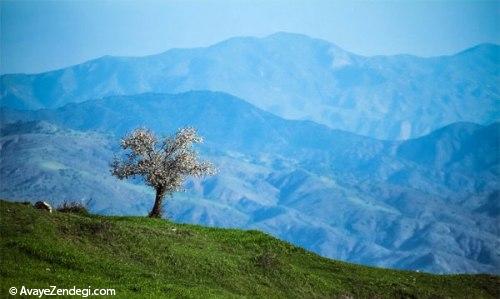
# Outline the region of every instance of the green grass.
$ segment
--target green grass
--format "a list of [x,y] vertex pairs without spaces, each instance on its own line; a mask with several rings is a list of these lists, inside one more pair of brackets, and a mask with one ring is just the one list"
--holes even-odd
[[500,277],[487,275],[462,275],[444,276],[366,267],[327,259],[257,231],[209,228],[200,226],[178,224],[164,220],[135,217],[108,217],[92,215],[88,216],[57,212],[50,214],[22,204],[0,201],[0,271],[1,281],[0,298],[9,297],[8,290],[11,286],[37,288],[54,285],[60,288],[88,288],[116,288],[117,298],[148,298],[171,297],[196,298],[244,297],[261,298],[477,298],[500,298]]

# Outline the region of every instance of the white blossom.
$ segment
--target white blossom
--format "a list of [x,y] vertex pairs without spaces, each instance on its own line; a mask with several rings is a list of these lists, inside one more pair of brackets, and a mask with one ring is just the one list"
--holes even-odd
[[[150,130],[143,128],[136,129],[121,140],[121,145],[122,149],[128,151],[123,158],[115,158],[111,164],[111,174],[120,179],[125,179],[133,177],[142,177],[147,184],[155,189],[156,193],[156,200],[154,209],[161,205],[161,201],[166,194],[170,194],[177,191],[181,191],[182,184],[188,176],[201,177],[207,175],[212,175],[216,173],[216,168],[209,161],[199,161],[196,152],[193,148],[193,144],[198,143],[202,143],[203,139],[199,136],[194,128],[188,127],[179,130],[174,136],[165,138],[160,144],[157,138]],[[151,217],[159,217],[158,211],[149,213]]]

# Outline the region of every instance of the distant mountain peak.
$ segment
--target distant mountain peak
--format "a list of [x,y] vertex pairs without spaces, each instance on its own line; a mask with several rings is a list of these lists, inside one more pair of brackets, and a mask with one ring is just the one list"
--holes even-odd
[[[320,40],[322,39],[317,39],[312,37],[305,34],[288,32],[284,31],[279,31],[265,37],[264,39],[274,39],[293,40]],[[323,41],[329,43],[328,41],[322,40]]]
[[308,35],[299,33],[294,33],[282,31],[277,32],[262,38],[262,40],[267,41],[279,41],[283,43],[300,43],[313,44],[325,46],[329,46],[342,51],[347,52],[346,50],[342,49],[335,44],[330,41],[324,39],[312,37]]
[[278,32],[265,37],[235,37],[211,46],[202,48],[170,50],[161,54],[143,57],[105,57],[58,71],[34,75],[5,75],[1,77],[2,89],[0,106],[18,109],[36,109],[61,107],[68,103],[102,98],[112,95],[130,95],[148,92],[167,93],[178,93],[190,90],[207,90],[222,91],[244,99],[258,108],[288,119],[310,120],[334,128],[382,139],[405,139],[421,136],[447,124],[463,120],[484,124],[498,120],[500,106],[497,100],[498,66],[499,49],[497,45],[483,44],[457,55],[417,59],[411,56],[383,56],[371,57],[359,56],[346,51],[325,40],[313,38],[306,35],[286,32]]
[[466,49],[457,53],[456,55],[466,55],[470,54],[475,55],[482,55],[493,56],[498,60],[496,61],[500,60],[500,45],[492,43],[482,43]]

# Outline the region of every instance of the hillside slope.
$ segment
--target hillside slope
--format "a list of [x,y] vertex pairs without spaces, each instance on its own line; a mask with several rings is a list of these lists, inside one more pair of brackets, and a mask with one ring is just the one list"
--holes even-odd
[[343,296],[388,298],[403,297],[416,298],[443,297],[464,298],[494,298],[500,296],[500,281],[497,276],[473,275],[438,276],[429,274],[372,268],[329,260],[256,231],[229,230],[177,224],[168,221],[133,217],[115,217],[85,216],[55,212],[51,214],[22,204],[0,201],[0,268],[1,282],[0,291],[3,296],[11,286],[44,287],[55,285],[62,289],[76,286],[82,288],[115,288],[119,298],[142,297],[260,297],[285,297],[289,298],[338,297]]

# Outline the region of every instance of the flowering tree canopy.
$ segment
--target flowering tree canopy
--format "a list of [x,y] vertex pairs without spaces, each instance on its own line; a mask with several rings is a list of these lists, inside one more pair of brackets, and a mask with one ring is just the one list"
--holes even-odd
[[215,174],[216,170],[214,166],[210,162],[204,161],[199,161],[196,152],[193,148],[193,144],[198,143],[202,143],[203,139],[199,136],[194,128],[187,127],[181,129],[173,136],[164,138],[160,143],[157,138],[150,130],[142,128],[137,129],[122,139],[121,144],[122,149],[128,151],[126,155],[121,159],[115,158],[111,164],[111,174],[121,179],[125,179],[133,177],[142,177],[147,184],[155,189],[156,193],[155,205],[149,215],[151,217],[161,217],[162,201],[165,195],[181,190],[183,183],[188,176],[202,177],[202,176]]

